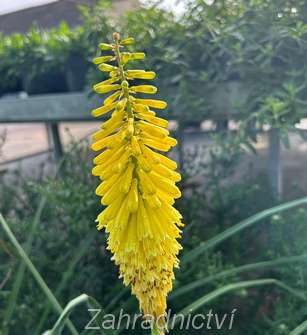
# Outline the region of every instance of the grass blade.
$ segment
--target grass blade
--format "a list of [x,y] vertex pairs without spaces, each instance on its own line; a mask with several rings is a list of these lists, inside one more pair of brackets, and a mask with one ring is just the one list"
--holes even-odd
[[181,263],[182,265],[192,261],[208,250],[211,249],[230,237],[255,224],[264,219],[273,215],[293,208],[302,205],[307,204],[307,197],[299,199],[282,204],[260,212],[242,221],[210,239],[202,243],[198,246],[187,253],[182,257]]
[[[55,296],[59,296],[70,280],[74,273],[74,271],[75,267],[80,260],[84,255],[88,249],[89,246],[92,242],[94,238],[94,235],[90,234],[89,236],[85,238],[83,243],[70,263],[61,280],[58,286],[55,291]],[[48,302],[48,304],[45,308],[42,316],[37,326],[35,331],[33,333],[37,335],[40,335],[49,313],[51,308],[50,304]]]
[[[12,290],[10,294],[8,303],[5,312],[4,311],[3,324],[4,334],[9,333],[7,328],[12,317],[16,304],[18,296],[23,281],[24,273],[25,275],[26,266],[25,262],[21,261],[17,271],[17,273],[14,281]],[[41,217],[44,208],[47,200],[43,198],[40,202],[33,221],[31,228],[30,233],[25,245],[25,252],[30,252],[34,237],[35,232]]]
[[278,266],[291,264],[296,263],[307,262],[307,253],[302,255],[289,257],[285,257],[274,260],[254,263],[241,266],[214,274],[205,278],[197,280],[179,288],[173,291],[169,296],[169,300],[171,300],[189,292],[194,289],[198,288],[215,280],[228,277],[240,273],[261,269],[269,268],[273,268]]
[[[82,294],[69,302],[63,311],[60,316],[51,330],[46,331],[43,335],[61,335],[62,332],[70,314],[72,313],[75,308],[82,304],[87,304],[89,307],[97,309],[102,311],[102,309],[99,303],[93,298],[85,294]],[[102,334],[111,334],[114,332],[110,330],[104,330],[100,328],[100,324],[98,320],[100,318],[96,317],[94,321],[95,321],[100,330]]]
[[288,334],[291,335],[298,335],[303,334],[304,331],[307,330],[307,320],[306,320]]
[[128,291],[129,293],[129,288],[125,287],[110,301],[110,302],[106,307],[106,311],[110,311],[125,295]]
[[[9,239],[19,254],[22,260],[26,266],[32,274],[37,283],[50,302],[54,309],[60,314],[61,314],[63,310],[61,306],[58,301],[41,276],[29,258],[24,250],[15,237],[1,213],[0,214],[0,223],[2,227],[7,235]],[[71,321],[68,321],[68,325],[70,330],[73,335],[78,335],[78,333]]]
[[[226,285],[213,291],[206,295],[198,299],[191,304],[186,307],[178,313],[185,316],[190,313],[194,312],[201,307],[206,304],[227,293],[238,290],[243,289],[261,286],[268,285],[274,285],[287,291],[293,295],[297,298],[307,302],[306,296],[301,292],[290,287],[282,282],[278,280],[269,278],[270,279],[263,279],[244,281],[236,283]],[[175,321],[174,325],[177,323]]]

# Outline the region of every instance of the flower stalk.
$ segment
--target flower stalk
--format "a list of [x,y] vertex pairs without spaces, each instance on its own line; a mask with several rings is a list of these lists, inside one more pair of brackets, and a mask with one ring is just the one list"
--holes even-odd
[[136,84],[141,80],[152,80],[157,75],[152,71],[126,69],[127,62],[144,59],[145,54],[141,52],[123,52],[124,47],[134,43],[133,37],[121,40],[119,33],[113,33],[113,44],[101,43],[100,48],[104,51],[109,51],[113,54],[95,58],[94,62],[100,70],[109,74],[109,79],[94,85],[94,91],[102,94],[109,93],[102,105],[91,112],[94,117],[100,117],[112,111],[111,117],[103,123],[100,130],[93,135],[92,149],[99,152],[94,161],[93,175],[98,176],[102,181],[95,191],[105,208],[97,217],[98,229],[105,229],[108,234],[108,248],[113,254],[112,258],[119,267],[120,276],[125,285],[130,285],[132,292],[137,298],[145,319],[154,320],[152,334],[163,334],[162,329],[165,325],[166,301],[167,295],[171,290],[174,277],[173,269],[179,265],[178,254],[181,246],[177,240],[181,236],[182,216],[173,206],[175,199],[180,197],[181,193],[176,184],[182,178],[176,170],[177,164],[159,152],[168,152],[177,142],[169,134],[167,121],[157,116],[153,109],[164,109],[167,104],[161,100],[142,98],[138,94],[154,94],[158,91],[154,85]]

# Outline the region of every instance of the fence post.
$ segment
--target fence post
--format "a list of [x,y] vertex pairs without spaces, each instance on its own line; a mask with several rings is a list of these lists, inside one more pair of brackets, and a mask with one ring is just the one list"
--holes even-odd
[[273,195],[276,199],[280,199],[282,195],[282,173],[281,154],[281,150],[279,132],[277,128],[273,128],[269,130],[268,139],[269,140],[268,147],[268,172],[269,180]]
[[54,155],[56,161],[59,161],[63,155],[63,149],[59,132],[59,127],[58,123],[52,122],[46,124],[48,134],[48,138],[49,146],[53,149]]

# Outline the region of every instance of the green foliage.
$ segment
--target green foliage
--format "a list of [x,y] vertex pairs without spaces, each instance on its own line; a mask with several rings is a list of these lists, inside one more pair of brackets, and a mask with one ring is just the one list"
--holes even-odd
[[[65,23],[47,32],[33,27],[27,35],[2,36],[0,40],[0,74],[2,79],[0,89],[2,93],[18,89],[28,81],[36,81],[56,70],[63,77],[67,70],[74,72],[78,60],[83,61],[90,85],[101,78],[95,78],[88,61],[96,54],[98,42],[107,39],[115,28],[125,36],[131,35],[135,37],[141,50],[150,55],[145,61],[146,67],[157,69],[160,92],[170,103],[171,117],[179,118],[179,130],[186,124],[212,117],[222,120],[230,117],[239,121],[239,129],[235,133],[225,132],[213,137],[212,146],[185,153],[183,163],[184,178],[182,185],[184,196],[178,203],[187,224],[183,238],[183,261],[200,250],[193,262],[182,262],[182,268],[176,274],[175,288],[169,303],[173,311],[178,311],[196,301],[199,308],[206,308],[207,302],[219,312],[224,313],[237,306],[241,312],[232,334],[272,335],[287,334],[301,324],[292,334],[299,334],[305,326],[306,306],[304,299],[296,299],[307,290],[305,265],[307,212],[303,206],[294,211],[263,214],[262,210],[277,205],[263,176],[252,178],[242,170],[242,162],[246,149],[251,150],[256,131],[268,126],[279,129],[286,143],[289,132],[303,116],[306,103],[306,46],[307,28],[305,21],[307,7],[304,1],[270,0],[215,1],[210,7],[203,1],[190,1],[185,14],[180,18],[155,6],[143,7],[125,15],[117,23],[107,15],[108,5],[104,0],[96,8],[80,7],[85,24],[72,30]],[[130,312],[137,311],[137,303],[123,288],[105,245],[106,235],[96,232],[94,221],[100,207],[93,193],[96,183],[90,175],[89,152],[81,144],[68,155],[60,176],[31,181],[23,179],[19,172],[14,177],[14,183],[0,182],[0,209],[17,239],[28,253],[31,260],[61,306],[83,293],[96,298],[106,310],[117,311],[121,307]],[[59,319],[44,293],[19,261],[19,256],[1,230],[0,239],[0,278],[8,277],[0,291],[0,319],[1,329],[13,329],[12,334],[40,334],[47,329],[61,329],[72,304]],[[258,213],[264,220],[259,223],[257,215],[251,218],[258,223],[238,234],[223,235],[223,232],[236,232],[234,224]],[[86,309],[79,306],[80,310],[71,314],[71,320],[76,327],[82,327],[88,320]],[[42,197],[47,200],[39,222],[33,219]],[[230,86],[239,88],[235,100],[227,90]],[[226,297],[221,294],[235,289],[234,293]],[[208,249],[217,242],[223,242],[214,249]],[[200,177],[200,182],[193,183],[193,178]],[[279,288],[287,288],[289,294]],[[257,290],[249,287],[259,285]],[[177,329],[172,334],[181,334]]]
[[[215,1],[212,5],[207,5],[205,1],[192,0],[187,2],[186,10],[180,18],[154,5],[149,5],[127,13],[117,20],[111,19],[109,1],[99,1],[95,7],[79,6],[83,22],[82,26],[71,29],[64,23],[49,31],[41,31],[34,27],[25,35],[2,36],[0,43],[0,53],[1,59],[0,72],[5,80],[1,82],[3,92],[18,88],[22,85],[27,87],[27,81],[39,80],[40,75],[46,84],[48,76],[52,82],[51,74],[57,72],[65,83],[57,90],[84,88],[84,79],[86,72],[90,86],[97,78],[88,62],[97,52],[97,45],[102,40],[108,40],[113,30],[119,30],[123,36],[134,35],[141,50],[150,55],[145,61],[146,67],[156,69],[159,74],[157,81],[163,95],[170,104],[170,117],[176,117],[184,124],[200,121],[212,117],[216,119],[234,118],[240,122],[239,142],[250,149],[255,138],[251,128],[261,130],[266,126],[278,128],[287,144],[287,132],[303,117],[306,104],[306,46],[307,28],[304,20],[307,10],[304,1],[293,2],[284,0]],[[75,86],[72,73],[80,77],[80,84]],[[236,87],[237,93],[231,91]]]
[[[177,312],[203,296],[197,303],[201,311],[211,307],[219,313],[226,313],[231,307],[240,309],[241,313],[233,333],[238,334],[249,331],[252,335],[278,333],[284,324],[289,329],[294,329],[303,319],[305,302],[298,298],[306,288],[304,278],[306,239],[304,225],[307,215],[303,206],[299,210],[282,213],[282,209],[291,208],[291,203],[252,217],[250,221],[258,224],[251,228],[248,220],[239,225],[250,228],[240,232],[233,224],[274,203],[265,196],[267,191],[262,180],[247,180],[226,185],[213,183],[207,188],[185,188],[185,197],[178,203],[187,223],[183,238],[184,250],[181,269],[177,271],[174,290],[169,302],[171,309]],[[12,314],[8,324],[15,334],[27,333],[41,334],[43,330],[61,327],[71,309],[70,304],[55,326],[58,314],[44,298],[45,285],[39,286],[42,279],[62,306],[82,293],[95,297],[107,310],[115,313],[120,308],[132,313],[137,310],[137,303],[123,288],[115,267],[110,260],[110,254],[105,249],[105,235],[96,231],[94,220],[99,210],[93,191],[95,187],[95,181],[90,175],[91,165],[88,160],[87,145],[73,145],[73,150],[66,159],[59,177],[47,179],[39,182],[21,181],[17,192],[5,183],[1,183],[1,194],[10,199],[11,207],[10,211],[5,210],[10,228],[27,251],[35,267],[41,276],[34,281],[31,272],[24,272],[18,290],[14,289],[19,267],[19,257],[1,230],[0,237],[14,258],[8,258],[6,254],[1,255],[1,263],[6,266],[0,269],[2,278],[11,267],[13,276],[4,286],[4,299],[0,300],[0,321],[3,322],[9,301],[15,301]],[[71,320],[78,330],[90,320],[85,307],[78,307],[71,315]],[[33,217],[42,197],[45,204],[33,231]],[[205,247],[207,251],[195,260],[186,261],[194,251]],[[256,326],[250,331],[250,320],[257,314]],[[218,243],[216,251],[207,249]],[[1,210],[9,204],[1,201]],[[218,201],[214,200],[218,191],[221,196]],[[29,239],[32,239],[32,249],[28,249]],[[289,290],[288,294],[274,286]],[[271,305],[276,299],[280,302],[275,306]],[[204,166],[198,169],[198,173],[208,167]],[[300,206],[304,200],[292,204]],[[24,324],[19,333],[18,324]],[[23,203],[18,199],[22,192]],[[251,289],[256,285],[260,285],[257,290]],[[181,333],[174,328],[173,334]],[[223,294],[234,291],[230,296]],[[186,178],[194,177],[192,172]],[[137,329],[135,334],[142,334]],[[186,290],[179,294],[181,289]]]
[[[111,32],[111,26],[107,17],[105,10],[107,6],[105,1],[100,1],[95,10],[99,15],[94,16],[91,9],[85,6],[81,6],[80,9],[84,25],[71,29],[64,21],[57,27],[45,31],[38,28],[34,25],[26,34],[15,33],[9,36],[1,36],[0,41],[0,55],[1,59],[0,68],[0,72],[2,79],[0,86],[0,94],[24,90],[29,94],[36,93],[43,93],[58,92],[70,90],[84,90],[86,73],[89,68],[89,61],[93,56],[98,43],[94,42],[100,36],[109,35]],[[76,86],[75,81],[79,81]]]

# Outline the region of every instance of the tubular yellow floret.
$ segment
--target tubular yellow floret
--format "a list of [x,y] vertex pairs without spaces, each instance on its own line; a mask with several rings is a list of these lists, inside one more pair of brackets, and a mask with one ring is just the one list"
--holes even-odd
[[[91,112],[94,117],[102,116],[111,111],[113,116],[102,124],[101,129],[94,134],[92,147],[94,151],[102,151],[94,159],[93,175],[97,176],[102,180],[96,189],[96,194],[101,197],[101,203],[107,207],[98,216],[96,220],[98,229],[105,229],[109,235],[108,248],[113,254],[113,259],[118,266],[125,285],[131,285],[132,292],[138,299],[143,313],[155,317],[163,326],[167,295],[172,288],[174,276],[173,270],[179,263],[177,256],[181,248],[177,240],[180,236],[181,214],[173,207],[174,199],[181,197],[181,193],[176,184],[182,177],[175,170],[178,164],[156,151],[166,152],[177,143],[175,139],[170,137],[167,128],[169,122],[159,117],[149,108],[164,109],[168,105],[163,100],[137,98],[138,93],[147,94],[156,94],[157,88],[151,85],[136,85],[136,79],[147,80],[154,79],[156,75],[154,71],[134,70],[125,70],[125,64],[130,61],[143,59],[146,55],[141,52],[122,52],[123,46],[135,43],[133,38],[120,39],[119,33],[113,33],[114,44],[100,43],[100,50],[111,50],[114,54],[94,58],[94,62],[101,71],[108,72],[110,78],[93,86],[97,93],[111,93],[104,100],[104,104]],[[132,79],[134,86],[129,85]],[[114,62],[111,66],[108,62]]]
[[114,109],[117,105],[117,103],[111,103],[113,104],[105,105],[103,106],[93,110],[92,113],[93,116],[96,117],[103,115],[108,112]]
[[102,63],[110,61],[114,59],[114,56],[103,56],[101,57],[97,57],[93,59],[93,63],[97,65]]
[[136,99],[136,103],[139,103],[145,105],[149,107],[152,107],[158,109],[163,109],[167,107],[167,103],[163,101],[159,100],[147,99]]
[[154,94],[157,92],[157,88],[155,86],[149,85],[141,85],[137,86],[133,86],[130,88],[130,92],[137,93]]
[[113,90],[117,90],[121,89],[121,86],[117,84],[113,85],[105,85],[97,84],[99,85],[94,85],[94,87],[93,87],[95,91],[95,92],[100,93],[107,93],[113,91]]
[[105,43],[100,43],[99,46],[100,49],[103,50],[112,50],[113,48],[113,46],[109,44]]
[[127,79],[146,79],[150,80],[155,78],[156,77],[156,73],[152,71],[146,71],[148,72],[141,70],[129,70],[125,73],[127,77]]

